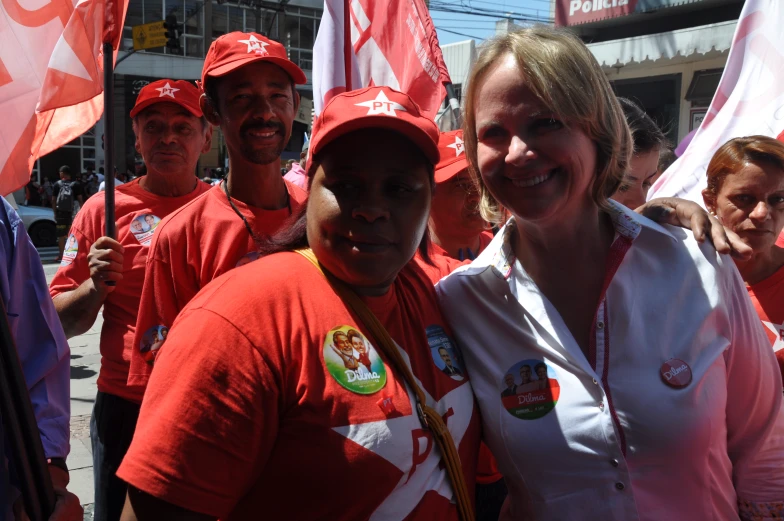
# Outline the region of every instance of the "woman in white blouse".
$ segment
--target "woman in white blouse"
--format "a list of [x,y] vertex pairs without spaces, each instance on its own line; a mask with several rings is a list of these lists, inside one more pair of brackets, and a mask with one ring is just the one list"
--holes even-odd
[[[769,345],[732,260],[678,228],[658,225],[608,199],[617,188],[632,154],[631,138],[622,111],[603,72],[587,48],[574,35],[555,29],[537,27],[499,37],[485,47],[470,75],[465,108],[465,142],[470,166],[478,173],[484,218],[506,224],[475,262],[444,279],[437,288],[443,308],[460,343],[482,413],[485,437],[509,486],[510,496],[503,519],[548,521],[685,521],[778,519],[784,509],[784,437],[782,433],[781,382]],[[524,394],[501,394],[522,366],[542,364],[536,378],[546,383]]]

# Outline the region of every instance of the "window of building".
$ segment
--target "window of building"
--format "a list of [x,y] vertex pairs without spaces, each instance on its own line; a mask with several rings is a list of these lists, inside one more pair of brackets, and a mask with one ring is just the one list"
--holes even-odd
[[[269,38],[283,43],[290,52],[290,58],[302,68],[312,70],[312,51],[321,18],[321,10],[287,5],[285,13],[274,9],[258,9],[254,7],[235,3],[219,3],[215,0],[212,6],[211,34],[206,36],[213,40],[222,35],[232,31],[259,32]],[[132,26],[164,20],[167,15],[174,14],[183,28],[179,49],[171,49],[163,47],[141,51],[164,54],[172,54],[191,57],[204,57],[205,20],[203,0],[130,0],[124,31],[124,47],[129,50],[132,45]]]
[[693,107],[707,107],[710,103],[716,91],[724,69],[711,69],[709,70],[701,70],[695,72],[686,94],[685,99],[691,102]]

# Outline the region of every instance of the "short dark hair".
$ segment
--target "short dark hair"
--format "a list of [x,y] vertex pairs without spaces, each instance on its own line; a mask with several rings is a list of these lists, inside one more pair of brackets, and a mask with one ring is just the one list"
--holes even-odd
[[635,154],[647,153],[656,149],[660,149],[666,142],[666,138],[664,134],[652,118],[638,105],[631,100],[620,96],[618,100],[621,106],[632,134]]
[[59,172],[70,176],[71,174],[71,170],[69,166],[68,165],[64,165],[59,168]]
[[539,368],[543,368],[546,370],[547,370],[547,366],[542,362],[540,362],[536,364],[534,368],[534,371],[537,372]]
[[660,150],[658,165],[658,170],[662,172],[666,171],[678,158],[670,147],[666,146]]

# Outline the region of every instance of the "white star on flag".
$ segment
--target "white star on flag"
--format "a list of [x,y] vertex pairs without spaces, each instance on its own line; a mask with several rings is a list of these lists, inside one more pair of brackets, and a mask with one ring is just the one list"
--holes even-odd
[[374,100],[370,100],[355,104],[355,106],[369,107],[367,115],[376,115],[380,114],[397,117],[395,110],[399,110],[406,111],[406,109],[401,105],[395,102],[390,101],[386,96],[383,91],[380,91]]
[[452,148],[454,148],[456,152],[456,157],[460,155],[464,152],[464,148],[463,141],[459,136],[455,136],[455,141],[453,144],[447,145],[447,147]]
[[784,348],[784,340],[782,340],[782,331],[784,331],[784,324],[776,324],[766,321],[762,321],[766,328],[768,329],[775,335],[776,339],[772,347],[774,352],[776,352]]
[[176,88],[171,87],[168,81],[163,87],[154,89],[160,92],[159,97],[167,96],[175,99],[174,93],[180,90]]
[[256,52],[257,54],[264,55],[268,54],[266,47],[269,43],[258,40],[254,35],[250,35],[247,40],[240,40],[237,42],[248,44],[247,53]]
[[[332,428],[339,434],[382,457],[400,469],[403,474],[397,486],[375,510],[369,520],[403,520],[419,505],[423,496],[431,490],[452,501],[454,494],[446,470],[442,468],[440,451],[429,433],[425,434],[416,412],[416,399],[412,391],[407,387],[412,410],[410,415],[384,420]],[[472,397],[469,385],[462,385],[444,396],[438,403],[425,391],[426,402],[444,417],[455,444],[458,449],[473,416]],[[409,357],[400,349],[406,364],[410,367]],[[421,436],[416,436],[417,431],[422,432]],[[420,388],[425,389],[417,379]]]

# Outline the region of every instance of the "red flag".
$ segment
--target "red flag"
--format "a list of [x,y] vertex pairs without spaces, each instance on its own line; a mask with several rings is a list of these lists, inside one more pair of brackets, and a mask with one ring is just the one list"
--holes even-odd
[[0,0],[0,112],[4,116],[0,131],[0,194],[7,194],[26,184],[35,160],[76,138],[95,124],[102,114],[102,67],[101,44],[105,36],[112,37],[116,48],[121,35],[120,29],[129,0],[79,0],[75,4],[68,0],[52,0],[36,10],[29,10],[21,6],[18,0]]
[[426,114],[434,118],[445,96],[444,83],[451,82],[438,42],[437,35],[428,11],[422,0],[326,0],[322,20],[314,47],[313,85],[316,115],[320,113],[325,103],[336,94],[373,85],[388,86],[406,93],[413,98]]

